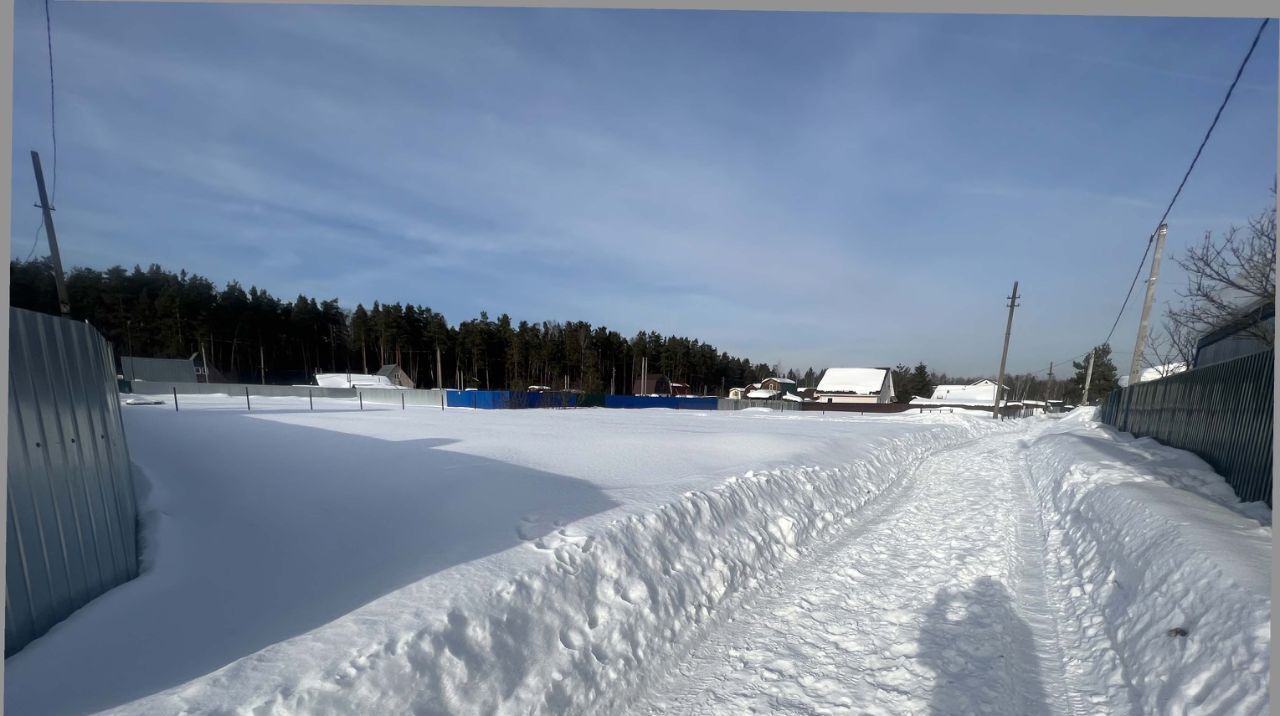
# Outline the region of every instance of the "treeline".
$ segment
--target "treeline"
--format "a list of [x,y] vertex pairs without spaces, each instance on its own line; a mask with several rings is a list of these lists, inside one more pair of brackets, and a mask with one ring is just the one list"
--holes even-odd
[[[310,383],[315,372],[376,372],[381,365],[398,364],[421,387],[520,389],[535,384],[597,392],[631,393],[643,358],[647,359],[650,373],[661,373],[701,394],[716,394],[773,376],[777,367],[735,357],[695,339],[643,331],[629,338],[607,328],[580,321],[513,322],[505,313],[492,320],[487,313],[451,326],[443,315],[423,305],[393,303],[343,309],[337,299],[320,300],[300,294],[294,301],[282,300],[255,286],[246,290],[233,280],[220,289],[203,276],[153,265],[146,269],[115,267],[102,271],[78,266],[65,277],[74,320],[87,320],[112,343],[117,355],[175,358],[201,357],[228,382]],[[14,306],[57,315],[58,303],[51,267],[46,258],[23,262],[11,261],[11,301]],[[805,376],[815,385],[817,376],[811,367]],[[435,374],[438,349],[443,376]]]

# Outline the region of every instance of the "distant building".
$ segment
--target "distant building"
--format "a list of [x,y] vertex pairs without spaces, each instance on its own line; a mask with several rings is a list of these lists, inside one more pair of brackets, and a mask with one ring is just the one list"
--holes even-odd
[[824,374],[815,391],[815,396],[818,402],[831,403],[891,403],[895,397],[891,371],[887,368],[829,368]]
[[671,381],[666,376],[659,374],[649,374],[635,380],[633,386],[633,394],[638,395],[671,395]]
[[1274,339],[1274,302],[1260,301],[1243,310],[1240,318],[1210,331],[1203,335],[1197,343],[1193,366],[1199,368],[1270,349],[1273,343],[1256,334],[1261,333]]
[[772,377],[762,380],[759,385],[761,389],[794,394],[797,389],[797,385],[795,381],[785,378]]
[[731,388],[728,392],[729,399],[739,400],[744,398],[745,392],[745,388]]
[[416,387],[414,382],[411,377],[396,364],[389,364],[382,367],[375,375],[387,378],[394,386],[405,388],[412,388]]
[[193,383],[202,381],[198,379],[195,363],[190,359],[167,359],[124,356],[120,358],[121,366],[121,375],[125,381],[139,381]]
[[670,394],[677,396],[686,396],[690,395],[690,387],[686,384],[672,382],[674,383],[670,383]]

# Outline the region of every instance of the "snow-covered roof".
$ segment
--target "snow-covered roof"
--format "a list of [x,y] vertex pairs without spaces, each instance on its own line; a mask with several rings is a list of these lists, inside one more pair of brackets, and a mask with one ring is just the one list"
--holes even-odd
[[755,389],[746,394],[748,398],[757,399],[771,399],[777,396],[780,391],[772,390]]
[[802,398],[797,395],[789,393],[784,393],[781,398],[784,400],[796,402],[803,402],[803,398]]
[[[1188,365],[1184,362],[1177,362],[1158,366],[1150,367],[1142,370],[1139,375],[1139,383],[1155,380],[1187,370]],[[1121,387],[1126,387],[1128,384],[1129,375],[1119,376],[1118,383]]]
[[401,387],[393,383],[385,376],[377,375],[339,373],[341,374],[316,374],[316,385],[320,387],[335,388],[354,388],[358,387],[377,388],[397,388]]
[[879,394],[884,386],[887,370],[882,368],[830,368],[824,374],[817,387],[817,392],[824,393],[838,393]]
[[945,401],[955,403],[982,403],[991,404],[995,397],[995,382],[984,380],[968,385],[937,385],[930,400],[939,401]]
[[797,382],[790,379],[778,377],[775,377],[767,379],[776,381],[780,383],[794,384]]

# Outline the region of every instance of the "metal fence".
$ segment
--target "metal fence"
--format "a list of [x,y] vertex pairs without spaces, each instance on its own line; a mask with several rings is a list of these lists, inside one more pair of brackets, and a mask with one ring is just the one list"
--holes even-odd
[[129,456],[121,418],[113,356],[106,340],[87,324],[11,307],[10,332],[5,655],[10,656],[89,601],[137,575],[136,506]]
[[1273,387],[1274,351],[1265,351],[1113,391],[1103,401],[1099,412],[1102,422],[1138,436],[1149,436],[1169,446],[1194,452],[1221,474],[1243,501],[1264,501],[1270,506],[1272,501]]

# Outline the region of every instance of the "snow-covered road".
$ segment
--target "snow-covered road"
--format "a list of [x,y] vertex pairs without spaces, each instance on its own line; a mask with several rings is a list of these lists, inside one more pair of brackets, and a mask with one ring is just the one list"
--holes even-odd
[[1018,434],[995,434],[930,455],[867,510],[858,525],[800,560],[793,569],[724,611],[727,619],[712,622],[666,683],[652,684],[648,702],[638,712],[709,714],[785,713],[936,714],[1005,714],[1023,716],[1127,711],[1068,671],[1043,573],[1044,543],[1026,487]]

